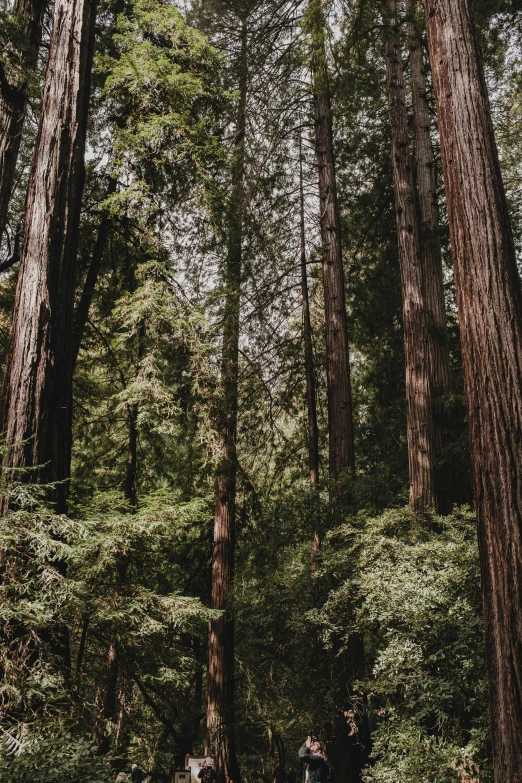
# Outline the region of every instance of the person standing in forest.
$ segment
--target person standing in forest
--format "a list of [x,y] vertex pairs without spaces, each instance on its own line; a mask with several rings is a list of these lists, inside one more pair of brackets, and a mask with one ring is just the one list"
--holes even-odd
[[287,777],[287,783],[296,783],[297,777],[295,771],[291,765],[288,770]]
[[305,779],[307,783],[333,783],[333,768],[328,764],[324,752],[323,745],[315,736],[309,736],[298,751],[299,758],[307,765]]
[[145,779],[145,774],[136,763],[133,763],[132,766],[130,778],[133,783],[142,783]]
[[287,783],[287,776],[285,770],[280,761],[278,761],[275,768],[273,776],[273,783]]
[[216,773],[213,768],[211,764],[209,766],[206,761],[202,761],[201,769],[198,774],[198,778],[204,783],[214,783],[217,777]]

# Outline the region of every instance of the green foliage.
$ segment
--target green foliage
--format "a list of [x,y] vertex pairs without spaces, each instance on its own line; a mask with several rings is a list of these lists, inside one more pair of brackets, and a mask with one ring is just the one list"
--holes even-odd
[[344,620],[355,599],[359,605],[354,625],[364,637],[368,666],[367,678],[361,684],[368,696],[367,708],[373,724],[373,763],[366,776],[366,781],[413,783],[425,779],[432,781],[455,781],[459,768],[471,774],[480,767],[480,781],[488,781],[487,695],[481,609],[479,568],[474,515],[465,508],[448,517],[438,518],[430,514],[419,516],[407,508],[390,511],[375,519],[359,518],[352,524],[331,533],[330,544],[334,551],[329,568],[337,572],[344,568],[351,576],[331,591],[323,611],[324,630],[328,638],[336,633],[348,638]]
[[24,744],[18,752],[0,760],[0,775],[3,783],[47,783],[52,780],[58,783],[112,783],[114,778],[106,760],[96,754],[96,748],[90,740],[75,738],[69,734],[58,737],[42,737],[37,740]]
[[114,167],[123,171],[130,166],[136,179],[132,187],[135,197],[139,189],[157,201],[161,195],[178,200],[189,193],[189,189],[202,180],[209,184],[225,161],[220,140],[220,118],[227,104],[227,97],[222,86],[222,59],[201,33],[187,25],[178,9],[173,3],[148,0],[135,0],[117,20],[111,43],[115,53],[99,54],[98,71],[104,82],[103,96],[115,121],[113,143]]
[[[91,499],[88,518],[74,520],[48,514],[19,512],[4,519],[0,544],[9,554],[4,563],[2,588],[2,622],[4,643],[1,649],[2,683],[2,726],[11,743],[4,746],[5,765],[39,765],[41,734],[66,726],[76,736],[79,731],[96,729],[110,735],[116,733],[117,726],[98,724],[110,677],[107,658],[111,645],[119,651],[119,686],[133,712],[133,729],[119,725],[119,747],[134,747],[133,731],[140,737],[138,756],[147,752],[143,737],[151,730],[150,740],[154,745],[158,712],[169,716],[184,704],[185,692],[199,666],[191,639],[202,634],[212,613],[195,597],[183,597],[181,589],[192,588],[186,558],[199,540],[200,519],[207,515],[205,502],[177,503],[159,495],[144,500],[138,512],[130,514],[114,495]],[[76,665],[73,681],[63,658],[63,628],[69,628],[69,654]],[[64,755],[64,770],[87,752],[87,745],[81,743],[71,757]],[[9,751],[20,750],[20,762],[10,761]],[[168,718],[174,727],[184,720],[180,716]]]
[[[311,726],[323,733],[339,709],[347,713],[346,735],[350,727],[350,710],[355,708],[370,719],[373,746],[372,761],[365,776],[368,783],[416,783],[420,780],[455,782],[480,772],[480,783],[490,780],[486,684],[477,546],[474,515],[466,507],[443,519],[428,513],[419,517],[409,508],[394,509],[374,518],[362,512],[345,525],[330,531],[323,544],[315,573],[310,570],[310,534],[328,519],[324,503],[299,488],[256,505],[241,538],[234,605],[238,627],[245,629],[237,641],[240,710],[243,716],[239,738],[248,751],[242,758],[247,776],[265,768],[266,743],[275,755],[285,753],[286,763],[297,766],[296,750]],[[365,669],[356,683],[365,700],[356,704],[347,701],[345,655],[354,631],[362,635],[365,647]]]
[[[235,588],[229,597],[236,628],[237,741],[244,780],[270,782],[275,757],[297,766],[296,750],[310,729],[347,741],[355,717],[369,719],[373,736],[373,760],[366,772],[367,783],[489,783],[490,771],[478,564],[473,514],[464,508],[445,519],[404,510],[408,481],[401,295],[380,31],[380,2],[310,3],[303,20],[301,3],[265,0],[195,0],[187,16],[170,0],[107,0],[100,4],[76,295],[79,300],[105,216],[111,222],[74,376],[73,462],[68,517],[57,517],[45,504],[45,489],[14,482],[9,489],[17,511],[1,520],[0,551],[7,553],[0,587],[2,744],[0,748],[0,779],[103,782],[134,760],[165,781],[187,753],[203,751],[206,652],[214,487],[225,265],[242,29],[246,24],[247,80],[243,209]],[[345,264],[358,470],[340,483],[344,524],[334,529],[328,494],[326,363],[309,72],[310,36],[315,50],[327,48],[317,67],[316,85],[330,81]],[[518,0],[477,0],[474,8],[490,81],[504,175],[520,245],[521,92]],[[320,431],[321,478],[318,490],[309,487],[301,324],[298,136],[302,142],[308,268]],[[460,351],[444,203],[442,234],[456,417],[450,456],[465,502],[472,497]],[[14,227],[21,224],[42,73],[37,70],[24,140],[4,257],[10,256]],[[20,28],[4,10],[0,19],[0,62],[20,80]],[[17,270],[0,282],[0,342],[5,354]],[[356,633],[364,640],[366,656],[355,683],[349,678],[349,648]],[[312,571],[310,549],[315,532],[323,541]]]
[[34,89],[36,82],[34,70],[26,66],[26,58],[30,45],[27,33],[27,22],[23,15],[16,13],[12,10],[4,7],[0,9],[0,82],[3,88],[9,86],[16,89],[27,90],[29,86]]

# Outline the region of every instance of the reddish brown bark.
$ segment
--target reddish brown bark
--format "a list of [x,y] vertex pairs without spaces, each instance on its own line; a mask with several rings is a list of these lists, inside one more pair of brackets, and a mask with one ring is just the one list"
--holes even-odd
[[435,507],[437,503],[435,480],[435,462],[436,452],[434,439],[433,400],[429,370],[428,325],[427,310],[423,285],[423,268],[420,250],[416,197],[409,140],[403,78],[403,69],[400,45],[398,37],[395,0],[385,0],[384,7],[385,37],[385,52],[392,153],[393,182],[401,274],[406,371],[407,429],[410,486],[410,504],[415,508]]
[[312,64],[314,103],[315,141],[319,183],[325,315],[326,333],[330,478],[336,483],[346,470],[355,470],[355,461],[348,333],[345,297],[345,286],[341,242],[341,228],[337,192],[333,137],[331,102],[325,42],[325,20],[322,0],[310,0],[307,12],[312,40]]
[[[307,412],[308,458],[310,481],[313,488],[317,488],[319,481],[319,441],[317,416],[312,326],[311,324],[306,257],[305,217],[302,150],[302,141],[300,135],[299,140],[300,164],[300,251],[303,333]],[[315,570],[317,556],[321,543],[319,534],[315,531],[312,536],[311,547],[311,560],[312,570]]]
[[490,721],[495,779],[500,783],[522,782],[522,566],[522,292],[485,83],[468,0],[426,0],[426,19],[429,49],[438,112],[442,162],[447,203],[461,337],[477,508],[490,706]]
[[[319,186],[326,335],[330,479],[332,483],[331,499],[334,503],[334,518],[340,519],[337,511],[339,498],[335,484],[346,472],[355,470],[355,459],[348,331],[345,297],[345,286],[341,239],[341,227],[337,191],[330,89],[325,38],[326,23],[323,0],[310,0],[307,11],[308,23],[312,41],[312,63],[315,139]],[[347,733],[335,734],[328,745],[329,754],[340,761],[337,774],[350,783],[360,782],[362,769],[367,760],[363,738],[361,746],[363,753],[354,752],[354,747],[349,747]],[[335,715],[333,721],[334,726],[346,725],[343,716]],[[344,673],[349,681],[356,673],[352,669]],[[312,541],[312,556],[315,557],[314,549],[320,542]]]
[[420,214],[419,236],[423,283],[428,323],[427,341],[431,389],[433,398],[435,479],[436,506],[439,513],[446,514],[451,512],[454,499],[454,483],[452,479],[452,467],[445,452],[454,421],[451,397],[451,377],[444,290],[443,269],[440,234],[440,218],[437,191],[437,175],[430,130],[431,120],[427,96],[428,89],[421,33],[416,16],[418,5],[417,0],[406,0],[407,28],[410,57],[410,73],[415,143],[416,180]]
[[212,558],[211,591],[211,608],[222,610],[222,616],[209,622],[208,639],[208,663],[206,701],[207,745],[216,762],[218,776],[222,780],[241,780],[236,756],[235,733],[234,622],[229,603],[233,580],[235,542],[237,457],[236,444],[238,401],[238,376],[244,192],[244,148],[247,94],[247,25],[245,16],[242,23],[239,69],[239,100],[232,174],[232,190],[229,215],[229,231],[225,280],[225,293],[221,374],[222,393],[220,402],[219,425],[221,454],[216,480],[216,499],[214,523],[214,546]]
[[60,513],[66,509],[67,484],[70,471],[72,406],[72,326],[75,272],[83,176],[83,168],[95,16],[95,0],[58,0],[55,5],[48,66],[42,100],[42,111],[30,176],[26,206],[25,229],[2,399],[0,422],[9,450],[3,466],[27,469],[25,480],[46,482],[58,482],[52,496]]
[[[13,186],[27,103],[27,74],[23,73],[15,83],[11,83],[0,62],[0,238],[6,226],[9,202]],[[46,5],[46,0],[15,0],[13,11],[22,25],[26,40],[20,59],[24,71],[35,69],[41,40],[42,20]]]
[[306,388],[309,467],[311,485],[317,486],[319,479],[319,445],[316,398],[314,366],[313,339],[310,312],[306,256],[305,219],[303,173],[301,141],[301,137],[299,141],[300,149],[300,251],[303,334]]

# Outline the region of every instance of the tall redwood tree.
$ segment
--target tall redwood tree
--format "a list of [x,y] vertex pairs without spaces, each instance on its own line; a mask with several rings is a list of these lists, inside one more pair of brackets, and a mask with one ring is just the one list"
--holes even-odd
[[418,199],[419,219],[420,259],[422,267],[424,294],[424,303],[427,315],[427,345],[429,357],[429,374],[431,387],[433,412],[434,478],[437,511],[442,514],[450,513],[454,502],[455,486],[451,464],[445,452],[447,448],[454,422],[451,388],[451,374],[444,287],[440,229],[440,218],[437,188],[437,170],[431,136],[431,119],[428,101],[428,88],[421,32],[417,15],[419,0],[406,0],[411,93],[415,149],[415,171]]
[[410,148],[403,76],[403,65],[397,23],[396,0],[385,0],[383,13],[385,25],[385,53],[391,140],[393,182],[401,275],[406,372],[407,426],[410,490],[410,504],[417,509],[436,506],[435,463],[436,456],[433,413],[433,393],[431,384],[427,312],[416,196]]
[[327,360],[327,373],[330,479],[337,482],[344,472],[355,468],[352,397],[351,390],[348,332],[345,298],[345,284],[342,255],[340,218],[337,191],[333,136],[331,100],[325,37],[325,16],[323,0],[310,0],[307,10],[307,20],[312,46],[311,58],[314,107],[315,141],[319,185],[325,315]]
[[[302,140],[300,135],[299,140],[300,166],[300,185],[299,189],[300,217],[300,251],[303,339],[307,412],[307,430],[309,471],[310,481],[313,488],[317,489],[319,481],[319,443],[313,345],[313,338],[310,309],[306,255],[305,207],[303,173]],[[311,545],[311,568],[315,570],[317,554],[321,544],[319,533],[314,529]]]
[[427,0],[425,5],[429,49],[438,112],[442,162],[450,230],[461,337],[477,508],[490,706],[490,719],[495,779],[499,783],[521,783],[522,777],[522,293],[484,76],[473,26],[470,0]]
[[313,487],[317,487],[319,480],[319,444],[314,365],[313,339],[310,309],[306,256],[305,213],[302,150],[302,141],[300,136],[299,140],[300,162],[300,253],[303,335],[306,388],[308,449],[310,481]]
[[221,610],[221,617],[209,621],[208,635],[207,706],[206,712],[208,749],[217,761],[217,770],[220,780],[240,781],[240,773],[236,755],[235,732],[234,642],[234,621],[230,606],[230,594],[233,583],[235,544],[237,462],[236,440],[238,404],[239,347],[243,232],[245,144],[248,73],[248,45],[247,12],[244,12],[241,22],[241,39],[238,68],[239,97],[235,133],[234,155],[232,162],[232,186],[228,219],[228,242],[225,275],[225,290],[223,320],[223,338],[221,368],[221,393],[219,401],[218,422],[220,441],[220,457],[216,479],[216,494],[211,582],[211,608]]
[[[42,110],[28,187],[24,235],[1,405],[0,423],[8,448],[3,467],[27,469],[18,476],[30,481],[56,482],[52,497],[59,512],[66,511],[67,485],[70,471],[72,404],[72,326],[76,260],[84,166],[84,157],[95,20],[95,0],[56,0],[48,64],[42,100]],[[3,511],[8,506],[8,498],[4,498]]]
[[[345,282],[342,253],[341,228],[337,188],[330,85],[326,45],[326,20],[323,0],[309,0],[306,13],[306,21],[311,40],[311,59],[315,148],[318,171],[325,319],[329,446],[330,497],[334,507],[334,518],[340,519],[338,512],[340,500],[337,483],[347,471],[355,471],[355,457],[348,329],[345,296]],[[336,712],[332,717],[331,735],[327,744],[329,757],[343,778],[352,783],[361,780],[361,772],[366,763],[367,738],[360,729],[350,737],[344,717]],[[358,664],[364,660],[364,647],[357,633],[351,634],[348,644],[349,651],[342,677],[350,684],[358,673]],[[352,655],[355,647],[359,648],[360,656]],[[351,709],[351,693],[347,701]]]

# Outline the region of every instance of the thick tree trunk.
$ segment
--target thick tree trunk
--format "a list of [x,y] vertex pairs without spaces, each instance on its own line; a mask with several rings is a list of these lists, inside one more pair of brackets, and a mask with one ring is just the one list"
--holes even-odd
[[472,22],[470,0],[426,0],[426,19],[429,48],[438,113],[440,138],[460,326],[477,507],[490,703],[490,718],[495,778],[498,783],[518,783],[522,782],[522,566],[522,292],[484,77]]
[[233,584],[235,538],[237,457],[236,443],[238,395],[239,340],[244,194],[244,148],[247,92],[247,28],[245,17],[242,23],[241,46],[239,69],[239,101],[232,175],[232,190],[229,218],[229,231],[225,280],[225,297],[223,327],[222,368],[222,391],[219,416],[221,456],[216,479],[216,496],[211,583],[211,608],[224,610],[220,618],[209,622],[208,640],[207,703],[207,749],[216,758],[218,775],[221,780],[241,780],[236,755],[235,730],[234,639],[234,623],[229,604],[230,594]]
[[385,51],[392,152],[393,181],[401,274],[406,370],[407,430],[410,488],[410,504],[415,508],[435,507],[437,503],[435,480],[435,466],[436,452],[434,438],[433,403],[429,369],[428,322],[423,283],[423,268],[420,250],[416,196],[410,152],[404,89],[401,51],[398,36],[395,0],[384,0]]
[[[13,186],[27,103],[25,74],[15,83],[10,83],[0,62],[0,238],[6,226],[9,202]],[[21,55],[21,64],[25,71],[35,69],[41,40],[42,20],[46,5],[46,0],[15,0],[13,11],[23,26],[27,44]]]
[[330,478],[335,484],[347,469],[354,470],[355,462],[348,334],[343,263],[342,258],[340,218],[338,204],[333,139],[331,103],[325,42],[325,22],[323,0],[310,0],[308,14],[312,43],[312,61],[316,155],[317,159],[320,200],[320,216],[326,332],[329,441]]
[[[306,387],[307,417],[308,454],[310,481],[313,488],[317,488],[319,480],[319,444],[315,382],[313,340],[310,312],[307,270],[306,265],[306,245],[302,148],[302,140],[300,135],[299,140],[300,162],[300,252],[301,274],[303,333]],[[312,570],[315,570],[317,557],[321,543],[319,534],[314,530],[311,543],[311,560]]]
[[[331,498],[335,505],[340,501],[335,484],[347,471],[355,471],[355,458],[347,317],[345,299],[345,287],[341,240],[341,227],[337,193],[330,91],[325,39],[325,18],[323,0],[310,0],[307,11],[309,28],[312,40],[312,65],[314,108],[315,142],[319,184],[326,336],[329,443],[329,468],[332,485]],[[352,766],[350,778],[347,778],[347,767],[338,770],[339,779],[344,783],[355,783],[361,779],[362,765],[358,763],[358,758],[347,746],[347,736],[335,735],[328,752],[337,757],[346,752]],[[344,722],[342,716],[336,715],[333,723]],[[346,676],[353,677],[355,671],[349,671]]]
[[310,312],[306,258],[305,221],[303,173],[301,141],[300,137],[300,252],[301,274],[302,304],[303,330],[306,388],[308,435],[308,445],[310,480],[312,486],[317,487],[319,479],[319,445],[314,366],[313,339]]
[[454,421],[451,398],[451,376],[443,277],[443,268],[440,235],[440,219],[437,192],[437,173],[430,132],[431,121],[427,97],[428,90],[422,40],[416,17],[419,0],[407,0],[407,27],[410,55],[410,71],[415,142],[416,176],[420,215],[420,248],[425,300],[428,322],[427,344],[429,355],[429,368],[433,401],[434,429],[435,485],[438,512],[445,515],[451,512],[454,500],[453,470],[445,452]]
[[[42,102],[42,111],[28,188],[24,237],[2,399],[0,422],[9,449],[3,467],[26,468],[25,480],[57,483],[52,495],[58,513],[66,510],[67,485],[70,471],[72,406],[72,326],[76,259],[83,177],[83,167],[95,19],[95,0],[56,0],[49,58]],[[4,512],[9,500],[4,499]]]

